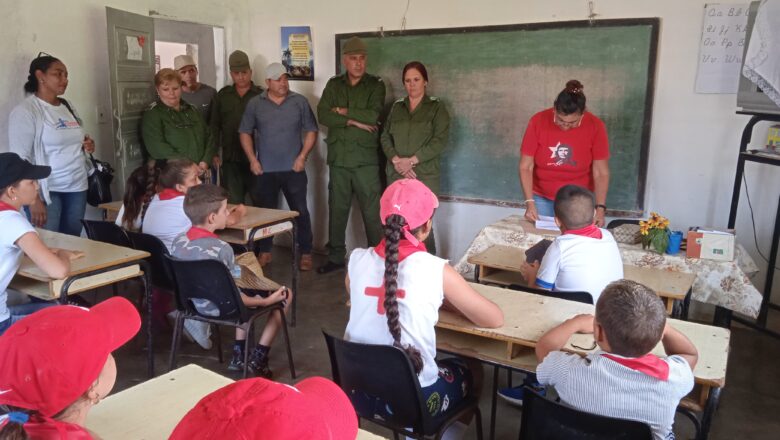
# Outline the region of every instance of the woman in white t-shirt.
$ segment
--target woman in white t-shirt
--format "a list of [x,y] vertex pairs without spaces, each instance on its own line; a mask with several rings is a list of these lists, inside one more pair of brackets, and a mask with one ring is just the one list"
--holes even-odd
[[[471,372],[460,358],[436,360],[436,340],[434,326],[438,320],[439,308],[444,304],[462,314],[479,327],[494,328],[503,325],[503,314],[499,307],[476,292],[445,260],[428,253],[423,242],[432,230],[432,216],[439,202],[436,197],[420,180],[402,179],[391,184],[380,199],[380,217],[383,223],[385,238],[374,248],[354,250],[350,257],[346,282],[350,294],[351,306],[350,315],[345,334],[347,340],[364,343],[392,345],[404,349],[414,366],[426,401],[432,417],[439,418],[445,414],[467,395],[478,394],[481,368]],[[354,401],[360,414],[371,413],[383,418],[392,411],[381,400],[357,395]]]
[[85,213],[87,190],[87,159],[84,154],[95,152],[94,142],[82,129],[81,122],[71,104],[59,97],[65,93],[68,83],[68,70],[60,60],[47,54],[41,54],[31,62],[28,79],[23,89],[30,95],[13,109],[10,115],[8,132],[10,149],[22,158],[35,164],[51,167],[51,175],[39,182],[41,188],[38,195],[28,209],[30,219],[34,225],[50,230],[77,236],[81,234],[82,226],[80,222]]
[[53,303],[32,302],[27,304],[7,306],[8,286],[20,265],[24,253],[50,277],[59,279],[65,277],[70,269],[70,259],[78,257],[81,253],[64,250],[48,248],[40,239],[34,228],[20,211],[22,207],[32,204],[38,196],[39,187],[37,181],[50,175],[51,169],[47,166],[36,166],[22,159],[16,153],[0,153],[0,222],[3,226],[0,230],[0,335],[17,320]]

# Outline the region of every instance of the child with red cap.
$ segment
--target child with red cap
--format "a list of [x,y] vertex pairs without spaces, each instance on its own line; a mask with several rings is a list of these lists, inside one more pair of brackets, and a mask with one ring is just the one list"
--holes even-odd
[[16,153],[0,153],[0,224],[4,225],[0,231],[0,335],[16,321],[36,311],[54,304],[43,302],[33,302],[8,306],[8,286],[20,265],[24,253],[51,278],[64,278],[70,269],[70,259],[77,257],[82,253],[56,249],[50,249],[42,242],[33,226],[20,209],[31,204],[38,198],[38,179],[44,179],[51,174],[51,168],[47,166],[36,166],[18,156]]
[[358,432],[357,416],[348,398],[336,384],[322,377],[310,377],[291,386],[260,378],[241,380],[213,392],[199,401],[197,405],[186,414],[168,440],[211,439],[258,440],[288,440],[309,439],[354,440]]
[[[478,293],[443,259],[427,253],[423,242],[431,232],[433,214],[438,205],[437,197],[419,180],[403,179],[395,182],[386,189],[380,201],[380,216],[384,229],[384,239],[374,248],[354,250],[350,257],[346,282],[350,292],[351,308],[345,338],[355,342],[393,345],[406,351],[415,367],[428,409],[433,417],[438,418],[443,416],[467,395],[479,393],[477,376],[481,369],[470,372],[462,360],[454,358],[436,361],[436,337],[434,327],[438,319],[439,308],[445,304],[455,309],[479,327],[494,328],[503,325],[503,314],[499,307]],[[384,403],[356,395],[353,400],[361,414],[372,410],[375,416],[383,417],[383,411],[391,412]]]
[[7,414],[0,417],[0,439],[90,439],[94,438],[84,426],[88,411],[110,392],[116,379],[116,363],[111,353],[132,338],[140,329],[140,317],[135,307],[124,297],[113,297],[96,305],[90,309],[67,305],[50,307],[35,313],[13,324],[0,339],[0,409]]

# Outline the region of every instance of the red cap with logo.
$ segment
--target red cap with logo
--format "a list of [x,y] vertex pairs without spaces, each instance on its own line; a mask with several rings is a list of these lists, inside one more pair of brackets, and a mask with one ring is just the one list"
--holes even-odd
[[200,400],[196,406],[186,414],[168,440],[200,439],[271,440],[315,439],[336,440],[355,440],[358,430],[357,417],[349,399],[335,383],[322,377],[313,377],[298,382],[294,387],[260,378],[241,380],[213,392]]
[[0,338],[0,405],[10,405],[35,411],[45,417],[52,417],[73,403],[86,392],[98,377],[106,362],[110,353],[128,341],[138,332],[141,323],[139,314],[133,304],[123,297],[113,297],[88,309],[67,305],[50,307],[34,313],[13,324]]
[[407,225],[404,229],[405,238],[416,246],[419,242],[410,231],[422,225],[432,217],[435,209],[440,205],[436,196],[425,184],[415,179],[400,179],[388,186],[380,200],[380,219],[384,225],[388,216],[394,214],[401,215],[406,221]]

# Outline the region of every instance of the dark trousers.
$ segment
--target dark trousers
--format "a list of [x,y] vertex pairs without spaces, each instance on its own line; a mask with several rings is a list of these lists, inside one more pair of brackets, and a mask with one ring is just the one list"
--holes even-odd
[[[299,212],[299,216],[295,219],[297,226],[297,241],[302,255],[311,253],[313,240],[310,216],[307,205],[307,186],[308,180],[305,172],[284,171],[286,172],[267,172],[257,176],[253,176],[251,195],[255,205],[263,208],[278,209],[280,191],[282,192],[291,210]],[[258,248],[259,252],[270,252],[273,242],[272,237],[258,241]]]

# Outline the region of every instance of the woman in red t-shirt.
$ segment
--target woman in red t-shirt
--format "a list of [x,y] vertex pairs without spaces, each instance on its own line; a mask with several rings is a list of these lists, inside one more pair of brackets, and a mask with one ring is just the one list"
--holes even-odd
[[581,82],[571,79],[556,99],[553,107],[537,113],[530,119],[521,146],[521,158],[519,162],[519,174],[526,205],[525,219],[536,221],[539,215],[553,216],[553,201],[559,188],[568,184],[575,184],[588,188],[596,194],[596,225],[604,227],[609,174],[608,162],[609,154],[608,139],[604,123],[597,117],[586,110],[586,100]]

